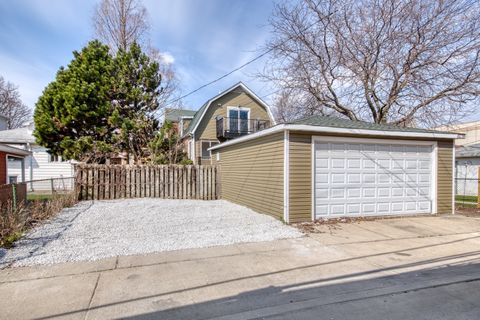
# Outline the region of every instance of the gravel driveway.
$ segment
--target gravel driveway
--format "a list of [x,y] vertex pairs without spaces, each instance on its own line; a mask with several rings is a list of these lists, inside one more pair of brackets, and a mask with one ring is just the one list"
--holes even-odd
[[247,208],[222,200],[213,201],[146,199],[124,199],[116,200],[89,202],[82,202],[74,207],[65,209],[53,220],[31,231],[10,250],[0,249],[0,268],[8,265],[17,266],[91,260],[121,255],[130,255],[191,248],[197,248],[245,242],[269,241],[277,239],[298,237],[302,235],[297,229],[287,226],[271,217],[257,213]]

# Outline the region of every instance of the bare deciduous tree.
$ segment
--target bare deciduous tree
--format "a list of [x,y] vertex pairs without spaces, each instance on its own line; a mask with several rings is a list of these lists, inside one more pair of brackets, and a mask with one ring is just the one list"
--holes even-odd
[[22,103],[18,89],[14,84],[5,80],[0,75],[0,114],[7,118],[7,129],[12,129],[20,127],[30,120],[31,116],[31,110],[27,106]]
[[273,81],[297,95],[314,98],[318,110],[330,110],[344,117],[382,123],[429,125],[455,120],[467,113],[478,100],[480,89],[480,2],[473,0],[301,0],[296,5],[282,4],[277,6],[272,22],[274,38],[266,46],[272,50],[271,60],[262,75],[265,79]]
[[96,36],[103,42],[110,46],[111,50],[126,50],[135,42],[140,44],[144,44],[149,29],[147,13],[146,9],[139,0],[103,0],[97,5],[93,19]]
[[323,116],[331,115],[334,111],[319,107],[315,99],[310,95],[306,95],[292,89],[284,88],[274,97],[273,103],[274,107],[273,109],[274,117],[279,123],[284,123],[301,118],[314,115],[325,115]]
[[[151,45],[148,35],[150,29],[150,25],[148,21],[148,12],[140,0],[101,0],[101,2],[97,5],[93,19],[94,27],[96,35],[99,39],[110,47],[113,52],[120,50],[126,51],[133,43],[139,44],[142,48],[151,58],[159,63],[159,67],[162,78],[162,88],[160,96],[158,97],[159,105],[164,106],[168,101],[175,100],[180,96],[179,82],[173,65],[169,61],[165,61],[163,54],[156,48]],[[158,109],[157,115],[161,115],[164,108],[162,107]],[[180,100],[177,104],[181,104]]]

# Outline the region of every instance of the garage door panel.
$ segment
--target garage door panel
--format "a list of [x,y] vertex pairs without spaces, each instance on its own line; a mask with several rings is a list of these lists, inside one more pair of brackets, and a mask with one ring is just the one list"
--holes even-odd
[[427,213],[432,211],[432,194],[431,190],[432,180],[432,146],[377,143],[341,143],[315,142],[315,216],[342,215],[377,215],[411,213]]

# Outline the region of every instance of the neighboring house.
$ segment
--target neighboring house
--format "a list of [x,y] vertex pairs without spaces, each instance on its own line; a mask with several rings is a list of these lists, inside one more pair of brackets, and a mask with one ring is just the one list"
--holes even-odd
[[211,147],[213,163],[220,165],[221,198],[252,208],[256,211],[274,216],[288,223],[308,221],[327,217],[385,215],[454,213],[453,192],[454,188],[453,169],[454,141],[463,135],[446,132],[354,121],[331,117],[312,116],[304,119],[280,125]]
[[177,126],[189,158],[196,164],[211,164],[211,156],[209,148],[221,142],[247,135],[270,127],[275,123],[269,106],[263,101],[244,84],[239,82],[206,102],[198,111],[169,109],[166,113],[165,119],[174,122]]
[[[28,151],[12,147],[4,144],[0,144],[0,185],[5,184],[16,183],[21,181],[25,181],[25,157],[29,156],[30,152]],[[12,176],[9,171],[8,164],[13,161],[16,161],[20,163],[20,174],[21,180],[17,180],[17,176]]]
[[457,184],[456,193],[460,195],[472,195],[477,196],[479,195],[480,159],[480,143],[466,146],[457,147],[455,154],[456,166],[456,171],[455,175]]
[[463,123],[436,128],[439,130],[461,133],[465,134],[465,139],[457,140],[455,141],[456,147],[455,156],[456,170],[455,174],[457,185],[456,194],[461,195],[478,195],[480,190],[478,188],[478,182],[480,166],[480,121],[475,121],[471,122]]
[[0,115],[0,131],[5,130],[6,130],[8,126],[7,122],[8,118],[1,114]]
[[[24,181],[39,180],[64,177],[72,177],[74,173],[74,167],[72,161],[63,161],[61,157],[49,154],[45,148],[36,144],[33,134],[33,124],[28,126],[15,129],[0,131],[0,143],[31,152],[31,154],[25,158],[25,177],[22,177],[22,165],[20,161],[8,161],[8,179],[15,179],[19,182]],[[45,184],[45,188],[51,187],[49,184]]]
[[480,121],[474,121],[470,122],[462,123],[435,128],[435,130],[446,131],[465,134],[465,138],[460,140],[456,140],[456,146],[462,146],[480,143]]

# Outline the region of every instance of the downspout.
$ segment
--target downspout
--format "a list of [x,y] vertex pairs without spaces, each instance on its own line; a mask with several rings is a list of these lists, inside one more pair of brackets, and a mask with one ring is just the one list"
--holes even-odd
[[192,158],[193,162],[196,166],[197,163],[196,162],[196,151],[195,136],[193,132],[192,133]]

